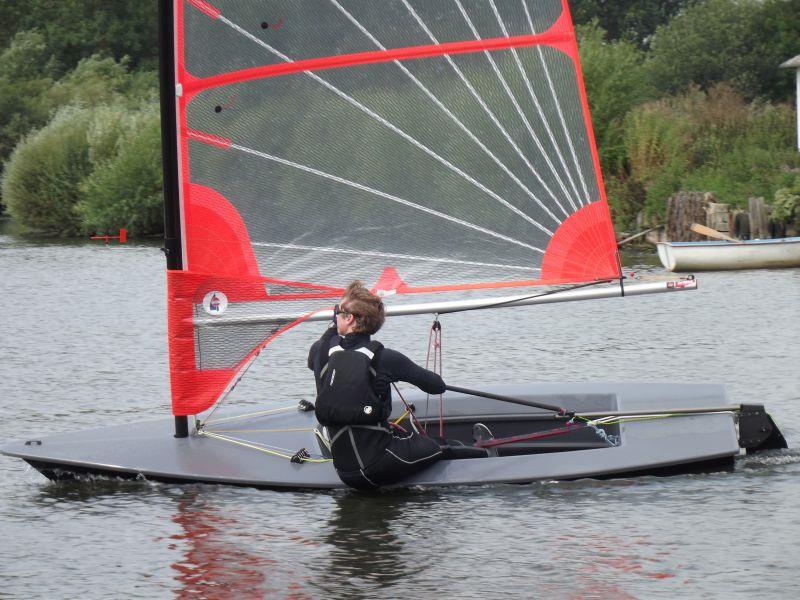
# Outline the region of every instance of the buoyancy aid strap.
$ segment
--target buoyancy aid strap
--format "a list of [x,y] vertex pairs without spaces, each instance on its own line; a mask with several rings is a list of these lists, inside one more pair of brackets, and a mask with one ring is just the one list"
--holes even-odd
[[[330,445],[332,446],[340,436],[352,429],[365,429],[385,432],[386,433],[391,433],[391,430],[385,427],[378,425],[347,425],[349,426],[344,426],[339,429],[330,440]],[[351,439],[352,442],[352,436]]]
[[[374,378],[376,375],[376,371],[374,364],[384,346],[379,342],[375,341],[371,341],[368,345],[354,350],[363,354],[369,359],[370,363],[369,371]],[[337,344],[329,349],[328,354],[328,358],[337,352],[345,350],[342,346]],[[324,377],[329,365],[327,361],[320,371],[320,378]]]
[[[328,359],[335,353],[344,350],[341,346],[337,344],[330,348],[328,352]],[[325,374],[329,366],[329,360],[326,360],[325,364],[323,366],[320,371],[320,378],[324,377]]]
[[368,343],[368,345],[360,350],[369,350],[363,353],[370,357],[370,363],[369,372],[373,377],[377,377],[377,364],[383,351],[383,346],[380,342],[373,340]]
[[348,427],[348,432],[351,444],[352,449],[362,472],[363,473],[364,468],[364,464],[361,457],[357,447],[355,439],[351,427]]
[[[387,428],[380,426],[347,426],[348,433],[353,451],[363,475],[365,466],[359,452],[355,438],[353,433],[353,429],[366,429],[382,431],[389,433]],[[333,441],[332,439],[331,445],[333,445]],[[341,433],[339,432],[336,437]]]

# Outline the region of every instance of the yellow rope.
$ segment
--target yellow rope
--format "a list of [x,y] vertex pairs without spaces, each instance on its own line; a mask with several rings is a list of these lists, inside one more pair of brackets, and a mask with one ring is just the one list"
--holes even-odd
[[[254,443],[243,441],[209,432],[200,430],[198,434],[221,440],[276,456],[291,460],[294,456],[289,454],[280,452],[259,446]],[[330,462],[333,460],[323,458],[319,459],[309,458],[299,458],[304,462],[321,463]]]
[[398,425],[410,414],[410,410],[405,410],[398,419],[393,422],[393,424]]

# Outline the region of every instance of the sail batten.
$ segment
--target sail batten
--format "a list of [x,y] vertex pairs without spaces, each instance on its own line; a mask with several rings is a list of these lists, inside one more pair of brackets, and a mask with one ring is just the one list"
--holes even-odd
[[390,315],[407,311],[410,298],[432,298],[420,305],[432,310],[481,296],[490,303],[505,290],[612,280],[620,278],[615,239],[599,168],[568,8],[564,0],[501,0],[437,2],[418,0],[327,0],[313,3],[292,0],[268,6],[244,0],[173,0],[175,23],[176,134],[183,262],[168,273],[174,413],[192,414],[211,404],[264,345],[300,322],[313,321],[330,308],[350,280],[359,278],[385,297]]

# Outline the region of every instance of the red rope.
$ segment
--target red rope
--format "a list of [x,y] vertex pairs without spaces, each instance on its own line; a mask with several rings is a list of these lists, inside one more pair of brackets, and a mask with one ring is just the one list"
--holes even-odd
[[563,434],[574,431],[579,428],[585,427],[585,425],[572,425],[568,422],[565,427],[540,432],[487,440],[481,440],[475,443],[475,447],[485,448],[525,441],[545,438]]
[[[441,325],[436,316],[429,332],[428,348],[426,358],[426,369],[428,369],[430,364],[431,350],[433,350],[433,366],[431,370],[441,376],[443,371],[442,346]],[[440,405],[439,424],[439,437],[444,438],[443,409],[443,395],[439,394]],[[430,394],[426,396],[426,405],[429,400]]]

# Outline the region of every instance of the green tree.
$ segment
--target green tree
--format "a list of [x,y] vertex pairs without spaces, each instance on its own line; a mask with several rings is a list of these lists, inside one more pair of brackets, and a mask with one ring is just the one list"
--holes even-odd
[[604,172],[609,173],[617,172],[624,168],[625,152],[623,137],[623,122],[626,115],[632,108],[654,97],[654,88],[648,83],[647,72],[644,66],[644,54],[630,43],[621,41],[611,43],[606,41],[603,29],[595,22],[578,28],[577,33],[579,39],[580,55],[595,135]]
[[602,29],[607,32],[607,39],[611,41],[626,41],[634,44],[641,48],[646,48],[657,27],[664,24],[696,0],[649,0],[645,2],[638,0],[573,0],[570,4],[571,13],[576,24],[586,24],[596,21]]
[[655,84],[662,93],[673,94],[686,90],[692,83],[709,90],[715,83],[726,81],[732,83],[748,99],[763,97],[785,101],[790,93],[788,84],[779,80],[778,64],[797,53],[797,41],[800,37],[800,16],[796,2],[784,0],[709,0],[690,6],[667,24],[658,28],[652,42],[649,64]]
[[48,70],[46,48],[43,35],[35,31],[23,31],[14,36],[10,44],[0,55],[0,161],[5,159],[21,137],[31,129],[43,125],[49,116],[51,106],[45,96],[53,81],[47,74]]
[[98,55],[94,55],[80,61],[75,68],[55,83],[48,93],[48,100],[52,106],[63,106],[69,104],[84,106],[97,106],[115,103],[124,104],[133,107],[138,105],[143,101],[152,100],[157,97],[157,80],[155,72],[143,71],[132,73],[127,69],[130,62],[126,56],[121,61]]
[[36,28],[43,34],[48,53],[53,58],[54,74],[59,76],[71,70],[82,59],[95,54],[110,56],[119,61],[125,56],[131,57],[131,68],[155,69],[158,60],[157,37],[157,0],[116,1],[94,0],[0,0],[0,12],[3,16],[3,23],[0,27],[0,47],[4,46],[17,31]]

